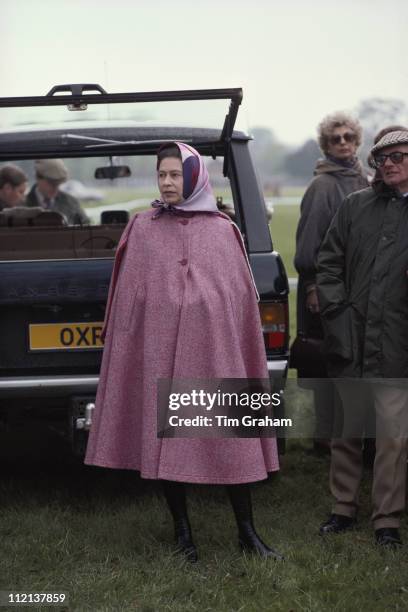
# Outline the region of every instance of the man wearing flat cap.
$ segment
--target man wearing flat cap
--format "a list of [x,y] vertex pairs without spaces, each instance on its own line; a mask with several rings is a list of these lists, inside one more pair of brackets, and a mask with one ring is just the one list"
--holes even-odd
[[377,544],[394,548],[402,545],[398,529],[400,517],[405,507],[407,459],[408,371],[408,131],[397,130],[385,134],[371,150],[378,178],[371,187],[350,194],[341,205],[329,228],[318,257],[317,289],[325,336],[325,351],[330,375],[334,377],[342,402],[342,424],[331,444],[330,488],[335,501],[331,516],[320,528],[321,535],[345,532],[355,526],[358,507],[358,492],[362,474],[362,436],[367,435],[366,426],[369,411],[374,411],[376,431],[369,434],[376,437],[376,455],[373,472],[372,499],[372,516]]
[[70,195],[60,190],[60,185],[68,179],[68,173],[66,167],[62,160],[58,159],[42,159],[35,162],[36,182],[27,196],[26,201],[26,205],[31,207],[35,206],[39,206],[47,210],[52,210],[61,214],[65,219],[69,225],[81,224],[81,225],[90,223],[89,219],[81,207],[77,199]]

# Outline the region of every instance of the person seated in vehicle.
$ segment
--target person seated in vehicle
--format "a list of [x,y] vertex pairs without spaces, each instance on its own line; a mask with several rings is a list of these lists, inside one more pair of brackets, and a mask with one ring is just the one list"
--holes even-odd
[[60,190],[60,185],[68,179],[68,172],[64,162],[60,159],[42,159],[35,162],[36,182],[31,189],[26,198],[26,205],[30,207],[36,206],[40,206],[46,210],[51,210],[61,214],[69,225],[81,225],[90,223],[89,219],[76,198]]
[[0,210],[7,208],[13,208],[24,204],[25,194],[28,183],[27,175],[18,167],[11,164],[7,164],[0,168]]

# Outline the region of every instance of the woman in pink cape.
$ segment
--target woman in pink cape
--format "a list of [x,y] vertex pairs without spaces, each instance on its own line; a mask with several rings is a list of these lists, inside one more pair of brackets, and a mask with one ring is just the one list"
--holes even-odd
[[237,523],[241,548],[267,557],[281,558],[279,554],[261,541],[253,526],[249,483],[267,478],[268,473],[279,469],[275,438],[216,438],[157,438],[157,380],[169,379],[268,378],[267,366],[255,288],[239,231],[224,214],[219,213],[203,160],[195,149],[183,143],[176,142],[164,145],[159,149],[157,165],[160,199],[152,203],[152,209],[139,214],[130,221],[118,246],[109,294],[104,327],[105,343],[94,418],[90,434],[85,463],[106,467],[138,470],[143,478],[162,480],[166,499],[175,524],[177,547],[190,562],[198,560],[187,513],[184,483],[226,484]]

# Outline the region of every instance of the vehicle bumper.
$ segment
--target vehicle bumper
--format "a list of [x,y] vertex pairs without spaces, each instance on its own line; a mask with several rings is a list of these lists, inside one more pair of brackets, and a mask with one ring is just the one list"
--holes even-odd
[[21,377],[8,377],[0,378],[0,398],[11,397],[57,397],[87,394],[96,394],[99,376],[95,375],[85,375],[81,376],[55,376],[51,377],[43,376]]
[[270,378],[286,378],[287,374],[288,366],[288,359],[282,359],[280,360],[268,360],[267,365],[268,363],[268,370]]
[[[0,398],[9,397],[57,397],[88,394],[96,394],[99,379],[99,375],[83,375],[81,376],[52,376],[6,377],[0,378]],[[281,360],[268,360],[268,371],[271,379],[285,379],[287,374],[288,362],[285,358]]]

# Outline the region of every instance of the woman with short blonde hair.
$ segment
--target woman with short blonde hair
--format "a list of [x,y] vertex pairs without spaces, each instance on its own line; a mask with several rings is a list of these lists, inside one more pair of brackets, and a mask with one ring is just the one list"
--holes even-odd
[[355,144],[357,148],[362,144],[362,127],[358,120],[350,115],[343,112],[335,112],[324,117],[317,127],[318,137],[318,144],[322,151],[325,155],[330,154],[330,144],[333,139],[334,131],[338,128],[344,127],[350,129],[349,136]]
[[[356,119],[344,112],[335,112],[324,117],[317,127],[318,143],[325,157],[317,161],[313,179],[306,190],[301,203],[300,217],[296,237],[295,266],[299,274],[297,294],[297,330],[299,341],[292,347],[293,367],[297,368],[299,378],[327,378],[327,373],[319,351],[312,357],[295,359],[296,349],[300,346],[316,347],[323,338],[316,287],[316,266],[319,249],[332,220],[345,197],[352,192],[368,187],[368,183],[361,164],[356,155],[358,148],[362,141],[362,127]],[[314,448],[317,453],[330,452],[330,440],[333,433],[335,394],[333,383],[322,380],[314,389],[316,420]],[[313,363],[319,366],[311,369]]]

